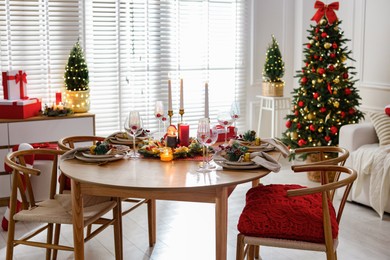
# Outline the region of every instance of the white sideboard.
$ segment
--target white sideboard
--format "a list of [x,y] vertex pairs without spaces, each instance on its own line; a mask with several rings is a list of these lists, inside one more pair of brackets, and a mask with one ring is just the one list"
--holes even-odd
[[49,142],[53,143],[58,141],[61,137],[76,135],[95,135],[95,115],[88,113],[78,113],[64,117],[47,117],[41,116],[24,119],[0,119],[0,206],[5,204],[10,194],[10,184],[11,180],[10,175],[4,172],[4,159],[8,152],[11,151],[12,147],[21,143],[38,143]]

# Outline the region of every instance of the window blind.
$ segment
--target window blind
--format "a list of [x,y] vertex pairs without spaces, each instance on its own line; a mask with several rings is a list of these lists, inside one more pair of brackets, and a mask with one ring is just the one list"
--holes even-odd
[[79,1],[75,0],[51,1],[35,0],[14,1],[1,1],[0,6],[0,50],[1,54],[0,67],[1,71],[18,70],[24,70],[27,74],[27,96],[42,98],[42,102],[47,104],[53,102],[55,97],[55,92],[60,91],[63,84],[63,79],[64,69],[69,53],[71,47],[80,35],[82,24],[80,20],[81,15]]

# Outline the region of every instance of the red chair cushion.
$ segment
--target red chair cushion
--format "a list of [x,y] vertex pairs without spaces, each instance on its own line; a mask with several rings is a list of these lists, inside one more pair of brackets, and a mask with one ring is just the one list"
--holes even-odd
[[[287,197],[287,190],[293,189],[306,188],[299,185],[275,185],[260,185],[249,190],[246,196],[246,204],[239,218],[238,229],[240,233],[250,236],[275,238],[295,240],[319,243],[324,243],[324,235],[322,211],[322,198],[321,194]],[[333,238],[337,238],[338,234],[338,224],[336,220],[336,215],[333,206],[329,202]]]

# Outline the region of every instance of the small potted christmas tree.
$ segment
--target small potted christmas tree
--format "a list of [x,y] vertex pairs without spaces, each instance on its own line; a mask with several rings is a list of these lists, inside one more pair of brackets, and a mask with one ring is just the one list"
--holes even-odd
[[282,56],[280,51],[279,46],[273,34],[272,37],[272,42],[267,49],[266,58],[265,64],[263,69],[263,73],[262,96],[283,96],[284,82],[282,78],[284,74],[284,63],[282,59]]
[[73,47],[69,55],[68,62],[65,68],[64,80],[66,92],[66,105],[71,108],[75,112],[87,112],[90,106],[89,95],[89,74],[86,62],[84,56],[83,51],[78,40]]

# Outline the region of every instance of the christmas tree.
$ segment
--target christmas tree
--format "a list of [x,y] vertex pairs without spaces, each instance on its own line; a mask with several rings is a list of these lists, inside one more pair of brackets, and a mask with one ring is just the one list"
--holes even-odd
[[[297,71],[296,77],[299,78],[299,87],[293,90],[292,113],[286,116],[286,125],[287,129],[283,134],[282,141],[292,149],[300,147],[315,146],[331,146],[338,145],[338,135],[341,125],[356,123],[363,118],[363,113],[358,110],[360,97],[357,90],[354,86],[356,80],[352,77],[357,73],[353,72],[354,68],[345,64],[348,59],[352,60],[351,53],[344,45],[348,40],[343,37],[343,33],[340,29],[341,20],[339,22],[333,10],[338,10],[338,3],[334,3],[328,6],[324,5],[318,11],[313,18],[318,23],[315,25],[310,25],[308,41],[304,50],[304,65],[301,71]],[[337,8],[333,5],[337,4]]]
[[89,89],[88,82],[89,84],[89,77],[87,65],[84,56],[83,51],[78,40],[73,47],[70,53],[67,64],[65,68],[65,72],[64,76],[65,86],[66,89],[72,91],[81,91]]
[[266,53],[266,59],[263,71],[263,80],[266,82],[283,82],[282,78],[284,74],[284,63],[282,59],[282,56],[280,51],[279,46],[273,34],[272,36],[272,42],[269,46]]

